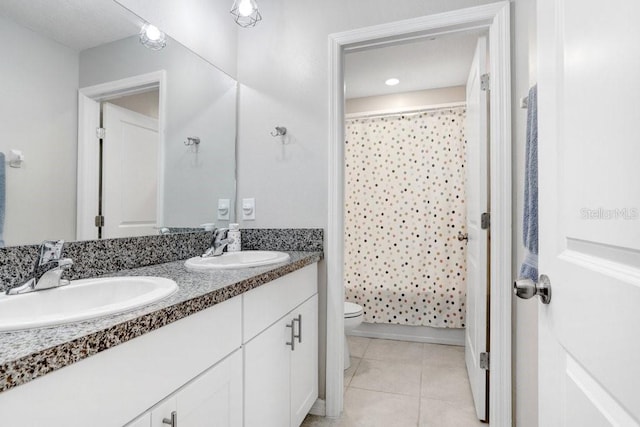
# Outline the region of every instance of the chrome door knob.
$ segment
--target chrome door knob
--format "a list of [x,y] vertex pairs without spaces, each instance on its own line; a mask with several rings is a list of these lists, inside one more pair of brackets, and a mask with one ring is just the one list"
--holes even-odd
[[460,231],[459,230],[457,237],[457,238],[459,241],[463,241],[467,240],[468,242],[468,233],[463,233]]
[[542,304],[549,304],[551,299],[551,285],[548,276],[541,274],[537,284],[530,279],[519,279],[514,282],[514,293],[520,298],[525,299],[529,299],[537,295],[540,296]]

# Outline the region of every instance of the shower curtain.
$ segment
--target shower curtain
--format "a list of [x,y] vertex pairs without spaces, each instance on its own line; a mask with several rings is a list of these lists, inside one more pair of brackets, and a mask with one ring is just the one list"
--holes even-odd
[[466,270],[466,243],[457,239],[459,232],[465,233],[465,137],[464,133],[465,107],[457,107],[406,114],[346,120],[345,133],[345,283],[347,300],[363,305],[365,322],[460,328],[465,326]]

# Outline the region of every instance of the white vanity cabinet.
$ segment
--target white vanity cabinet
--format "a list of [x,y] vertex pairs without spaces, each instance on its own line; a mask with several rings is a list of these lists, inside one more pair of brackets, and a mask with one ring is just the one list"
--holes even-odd
[[242,418],[243,413],[242,402],[242,350],[237,350],[231,355],[190,382],[131,423],[126,427],[170,427],[173,415],[175,421],[174,425],[182,427],[242,427],[243,423]]
[[15,427],[29,426],[100,427],[169,427],[163,420],[170,420],[175,411],[179,427],[276,427],[299,426],[318,396],[318,327],[317,264],[314,263],[237,296],[41,377],[0,394],[0,410],[3,425]]
[[318,396],[318,308],[317,285],[317,264],[313,264],[244,294],[244,318],[245,414],[245,427],[274,427],[299,426]]
[[[185,407],[188,414],[183,418],[196,417],[209,403],[198,402],[195,397],[204,388],[210,387],[214,390],[201,396],[211,401],[214,393],[227,393],[224,389],[232,384],[229,398],[234,400],[228,409],[236,414],[228,424],[190,424],[200,427],[209,425],[238,426],[242,425],[242,383],[241,348],[242,298],[237,296],[109,349],[7,391],[0,393],[0,410],[3,425],[18,427],[26,426],[103,427],[123,426],[135,420],[131,425],[137,427],[150,427],[143,420],[148,414],[141,415],[169,397],[175,398],[178,410]],[[212,386],[204,386],[205,381]]]

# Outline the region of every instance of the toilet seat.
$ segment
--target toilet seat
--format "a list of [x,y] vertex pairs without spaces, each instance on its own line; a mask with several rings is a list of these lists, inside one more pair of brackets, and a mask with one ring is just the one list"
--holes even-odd
[[363,313],[363,307],[357,304],[345,301],[344,304],[344,317],[347,318],[352,318],[361,316]]

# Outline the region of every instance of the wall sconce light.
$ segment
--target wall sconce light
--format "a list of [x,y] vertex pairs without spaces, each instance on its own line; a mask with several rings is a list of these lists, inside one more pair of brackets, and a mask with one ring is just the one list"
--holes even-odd
[[255,0],[234,0],[232,8],[230,12],[234,17],[235,22],[240,26],[246,28],[255,26],[262,18]]
[[139,39],[142,44],[146,47],[153,50],[159,50],[163,49],[166,45],[166,35],[156,27],[153,24],[145,23],[142,28],[139,34]]

